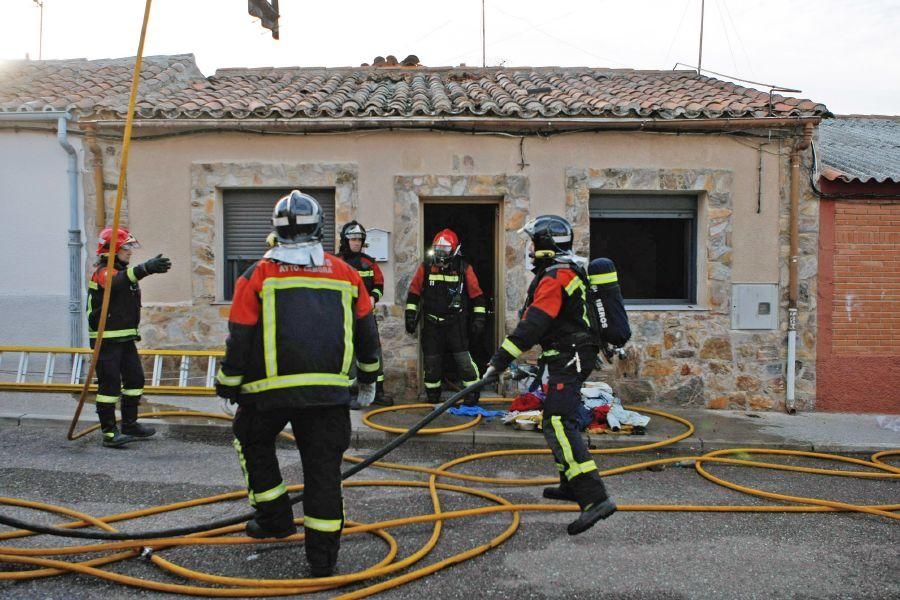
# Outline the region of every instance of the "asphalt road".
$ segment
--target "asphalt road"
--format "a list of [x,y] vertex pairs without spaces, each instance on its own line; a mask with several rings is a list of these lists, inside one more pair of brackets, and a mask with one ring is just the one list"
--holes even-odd
[[[861,514],[658,513],[621,511],[581,536],[569,537],[564,530],[574,513],[526,512],[514,537],[483,555],[381,594],[390,598],[554,598],[900,598],[900,522]],[[97,436],[67,443],[64,427],[26,426],[0,428],[0,495],[31,499],[75,508],[98,516],[241,489],[243,480],[225,428],[198,439],[171,432],[118,451],[100,448]],[[163,556],[183,566],[215,574],[267,578],[305,577],[308,573],[302,549],[294,544],[240,546],[188,547],[164,551]],[[701,479],[692,469],[672,467],[659,472],[644,471],[608,478],[608,489],[619,504],[768,504],[761,500],[722,488]],[[876,481],[719,466],[709,469],[726,479],[766,490],[864,504],[900,503],[900,481]],[[128,588],[86,576],[68,575],[23,582],[0,582],[2,598],[108,598],[135,597],[173,598],[177,596]],[[387,487],[347,487],[344,494],[348,519],[366,522],[432,512],[430,501],[420,489]],[[489,541],[508,526],[511,516],[502,513],[446,522],[438,547],[415,566],[421,567]],[[246,501],[235,501],[119,524],[122,530],[146,530],[193,524],[247,511]],[[555,471],[549,456],[501,458],[461,466],[457,471],[510,478],[552,476]],[[346,536],[339,561],[339,574],[348,574],[374,564],[385,555],[385,543],[372,536]],[[415,443],[395,451],[388,460],[433,467],[462,454],[451,445]],[[188,583],[138,558],[112,566],[113,571],[175,583]],[[393,529],[403,557],[417,550],[431,534],[430,524]],[[477,486],[517,503],[541,503],[540,487]],[[286,441],[278,452],[287,484],[303,480],[296,449]],[[441,494],[444,511],[487,504],[483,501],[455,493]],[[25,509],[1,507],[2,513],[45,523],[59,522],[61,518]],[[654,455],[600,457],[601,469],[651,459]],[[357,479],[423,478],[409,474],[372,468],[359,475]],[[1,543],[19,546],[62,545],[76,542],[41,537]],[[787,461],[798,464],[833,467],[833,463]],[[373,448],[351,448],[360,457]],[[0,570],[22,570],[19,565],[3,565]],[[335,590],[314,597],[335,596]]]

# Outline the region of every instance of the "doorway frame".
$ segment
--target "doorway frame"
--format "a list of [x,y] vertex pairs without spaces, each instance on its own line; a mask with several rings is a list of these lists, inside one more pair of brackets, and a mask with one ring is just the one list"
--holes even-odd
[[[505,323],[506,305],[497,301],[502,288],[501,272],[505,269],[504,247],[501,245],[502,229],[500,224],[504,222],[503,197],[450,197],[420,197],[420,213],[421,217],[418,221],[418,237],[421,248],[428,244],[424,234],[425,222],[425,211],[426,205],[452,205],[457,204],[461,205],[470,204],[493,205],[498,209],[493,223],[494,251],[495,261],[493,286],[494,292],[493,304],[494,316],[494,337],[500,344],[501,336],[501,324]],[[421,376],[421,363],[419,369]]]
[[[495,299],[495,333],[499,341],[515,327],[518,310],[524,302],[529,278],[524,263],[524,244],[517,232],[527,221],[530,211],[530,187],[528,177],[520,175],[457,175],[397,175],[394,179],[394,228],[392,240],[396,314],[402,315],[410,281],[418,265],[423,259],[419,249],[423,247],[424,223],[422,218],[424,201],[441,203],[458,202],[463,203],[483,200],[500,204],[496,241],[498,245],[495,290],[503,290],[503,295]],[[396,343],[397,353],[406,359],[407,381],[416,383],[417,388],[421,387],[420,368],[418,357],[418,338],[404,337]]]

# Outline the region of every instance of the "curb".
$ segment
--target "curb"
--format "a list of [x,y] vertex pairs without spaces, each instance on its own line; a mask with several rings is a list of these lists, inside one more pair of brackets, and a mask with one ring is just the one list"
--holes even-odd
[[[639,453],[675,454],[687,452],[694,454],[739,447],[794,450],[841,454],[860,454],[869,455],[879,451],[897,449],[896,444],[875,443],[867,445],[832,443],[818,445],[808,441],[788,439],[778,441],[707,439],[693,436],[668,445],[643,451]],[[540,433],[483,431],[477,428],[436,435],[415,436],[408,441],[417,444],[435,444],[457,446],[471,449],[504,448],[546,448],[545,440]],[[189,437],[200,439],[219,438],[225,431],[230,439],[230,426],[222,421],[197,422],[175,422],[157,419],[142,419],[145,423],[157,427],[164,436]],[[0,427],[9,425],[23,427],[57,426],[70,423],[72,415],[0,412]],[[619,437],[585,434],[590,449],[627,447],[652,443],[666,439],[655,435]],[[356,447],[384,444],[394,438],[395,434],[374,430],[364,425],[354,426],[352,433],[352,445]],[[80,420],[84,427],[96,424],[97,419],[95,414],[83,414]]]

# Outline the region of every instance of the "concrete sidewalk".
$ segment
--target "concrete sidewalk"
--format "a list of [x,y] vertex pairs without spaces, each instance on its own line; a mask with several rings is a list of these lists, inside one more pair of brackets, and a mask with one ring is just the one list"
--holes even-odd
[[[794,416],[776,412],[755,412],[655,406],[646,406],[674,414],[693,422],[696,430],[692,436],[657,451],[697,454],[723,448],[751,447],[804,450],[837,453],[869,454],[883,450],[900,448],[900,415],[887,416],[840,413],[799,413]],[[71,421],[78,396],[65,393],[0,392],[0,427],[58,425]],[[467,450],[488,447],[545,447],[543,436],[537,432],[517,431],[495,419],[463,431],[437,435],[420,435],[410,441],[460,445]],[[653,415],[645,436],[602,434],[587,434],[590,445],[595,448],[636,446],[664,440],[686,431],[681,423]],[[222,414],[222,401],[215,397],[154,396],[147,399],[141,411],[172,410],[194,410]],[[203,436],[227,434],[228,423],[222,420],[189,418],[167,418],[147,421],[177,434]],[[354,445],[380,445],[396,435],[371,429],[363,423],[360,411],[351,411],[353,421]],[[428,413],[426,408],[379,415],[372,419],[382,425],[407,428]],[[465,422],[466,418],[444,414],[428,427],[445,427]],[[79,429],[97,422],[93,405],[85,405]],[[502,409],[505,405],[487,403],[487,409]]]

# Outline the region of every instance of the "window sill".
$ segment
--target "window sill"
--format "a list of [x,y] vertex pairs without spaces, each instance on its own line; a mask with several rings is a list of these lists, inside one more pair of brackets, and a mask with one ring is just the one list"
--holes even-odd
[[230,306],[232,303],[232,301],[224,300],[217,300],[210,302],[210,305],[215,306]]
[[664,311],[669,312],[705,312],[710,311],[708,307],[698,305],[676,304],[626,304],[625,309],[629,312],[660,312]]

